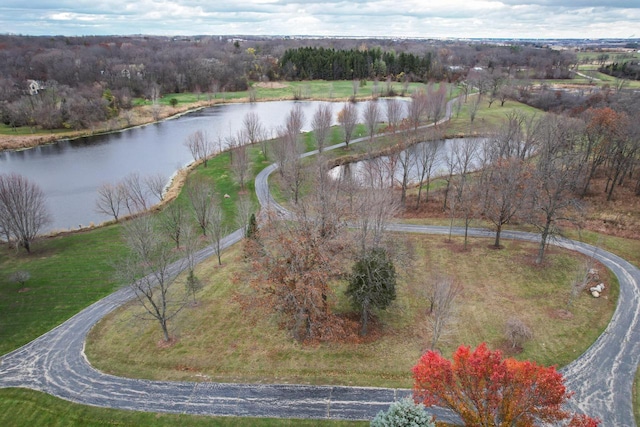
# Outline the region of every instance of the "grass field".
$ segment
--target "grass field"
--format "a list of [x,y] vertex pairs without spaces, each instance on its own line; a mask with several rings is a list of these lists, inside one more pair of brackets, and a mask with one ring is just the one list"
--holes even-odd
[[633,408],[636,424],[640,424],[640,366],[636,372],[636,373],[632,391],[633,395]]
[[10,427],[34,427],[39,426],[58,427],[123,426],[139,427],[143,426],[156,427],[190,426],[197,427],[232,427],[265,427],[276,426],[280,427],[297,426],[305,427],[318,426],[324,427],[365,426],[368,422],[327,421],[323,420],[279,419],[231,417],[212,417],[177,414],[164,414],[108,409],[72,403],[40,392],[23,389],[0,389],[0,425]]
[[[197,268],[197,274],[208,284],[198,297],[199,304],[180,313],[170,326],[178,341],[172,348],[160,349],[155,345],[161,337],[158,325],[137,321],[141,309],[133,304],[108,316],[91,331],[85,353],[98,369],[117,375],[156,379],[203,381],[297,383],[400,387],[412,387],[411,368],[425,349],[430,338],[425,291],[430,279],[438,272],[452,275],[464,288],[458,302],[455,326],[437,347],[445,354],[451,354],[459,344],[476,345],[484,341],[494,348],[506,348],[503,333],[505,322],[510,316],[517,316],[533,329],[535,338],[524,346],[524,351],[516,356],[546,365],[565,365],[584,351],[607,325],[617,300],[616,278],[605,278],[611,293],[597,300],[583,293],[566,314],[570,285],[583,264],[582,257],[551,248],[545,268],[533,265],[536,245],[507,241],[504,250],[492,250],[488,239],[473,240],[468,252],[461,251],[461,238],[447,244],[441,236],[396,235],[393,239],[413,254],[411,262],[398,268],[402,278],[397,288],[398,298],[392,308],[379,314],[382,336],[373,342],[300,345],[278,326],[277,318],[255,304],[254,293],[244,272],[249,266],[244,263],[241,248],[235,247],[225,254],[225,264],[221,267],[209,260]],[[333,283],[334,293],[330,300],[337,313],[350,311],[344,295],[346,282]]]

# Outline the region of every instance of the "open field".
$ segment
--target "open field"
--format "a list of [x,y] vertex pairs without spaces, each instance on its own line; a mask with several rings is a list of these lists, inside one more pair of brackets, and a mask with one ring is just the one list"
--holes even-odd
[[[181,311],[170,326],[178,341],[171,348],[160,348],[156,345],[161,336],[158,325],[152,322],[140,322],[141,309],[135,303],[110,315],[90,333],[86,350],[89,361],[99,369],[116,375],[169,380],[330,384],[396,387],[412,387],[410,370],[427,346],[430,338],[425,291],[436,273],[451,275],[464,287],[457,304],[456,325],[437,347],[445,354],[450,354],[462,343],[474,346],[485,340],[492,348],[510,349],[503,339],[504,324],[509,317],[517,316],[532,328],[535,336],[516,357],[533,360],[545,365],[565,365],[584,351],[607,325],[617,300],[617,285],[614,278],[602,273],[609,290],[603,298],[595,299],[584,293],[568,308],[570,285],[583,266],[582,257],[556,249],[551,249],[545,267],[533,266],[536,245],[507,241],[504,250],[492,250],[488,239],[473,240],[467,252],[462,251],[461,238],[448,244],[442,236],[432,237],[406,235],[393,237],[415,255],[408,264],[396,267],[402,277],[397,288],[398,298],[390,310],[379,313],[381,338],[371,342],[300,345],[278,326],[277,318],[255,304],[255,293],[249,285],[241,248],[235,247],[226,253],[224,266],[218,267],[214,261],[206,261],[195,272],[207,284],[198,297],[198,305]],[[340,281],[333,284],[334,292],[329,301],[338,313],[350,312],[344,293],[346,282]]]
[[133,427],[146,426],[154,427],[175,426],[191,426],[195,427],[206,426],[210,427],[215,426],[263,427],[276,426],[280,427],[295,426],[305,427],[310,426],[334,427],[351,426],[365,426],[369,423],[360,422],[288,419],[247,418],[239,417],[212,417],[177,414],[164,414],[108,409],[72,403],[49,395],[45,393],[23,389],[0,389],[0,425],[15,427],[29,427],[38,426],[61,427],[72,426],[76,427],[93,426],[129,426]]

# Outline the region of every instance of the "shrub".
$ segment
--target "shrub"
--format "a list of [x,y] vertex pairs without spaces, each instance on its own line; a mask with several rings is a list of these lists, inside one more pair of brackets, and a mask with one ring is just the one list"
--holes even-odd
[[529,327],[518,318],[513,317],[508,319],[505,328],[505,336],[508,341],[512,343],[512,348],[520,347],[527,341],[533,338],[533,333]]
[[432,417],[424,410],[425,406],[420,403],[415,403],[412,398],[407,397],[391,404],[387,412],[380,411],[372,421],[370,425],[373,427],[435,427]]

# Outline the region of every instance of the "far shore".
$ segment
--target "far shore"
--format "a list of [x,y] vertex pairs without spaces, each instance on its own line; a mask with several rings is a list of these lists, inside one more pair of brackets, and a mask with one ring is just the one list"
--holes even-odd
[[[69,140],[117,132],[128,129],[151,124],[175,118],[205,108],[223,104],[236,103],[248,103],[252,101],[247,97],[232,99],[219,99],[204,100],[188,103],[174,107],[165,105],[161,105],[157,120],[153,117],[151,106],[147,105],[134,107],[107,122],[102,122],[93,129],[88,129],[50,132],[40,130],[32,134],[18,135],[4,134],[0,135],[0,151],[22,150],[55,143],[62,140]],[[304,98],[305,101],[322,101],[343,102],[349,99],[335,98],[313,98]],[[280,97],[260,99],[254,102],[263,102],[289,100],[294,100],[293,96],[284,98]],[[370,98],[358,98],[359,102]],[[125,117],[125,113],[129,113],[129,118]]]

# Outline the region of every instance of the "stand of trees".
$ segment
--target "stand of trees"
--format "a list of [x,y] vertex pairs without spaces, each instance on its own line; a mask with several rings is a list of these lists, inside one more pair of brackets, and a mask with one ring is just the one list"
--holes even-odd
[[384,51],[380,48],[364,50],[357,49],[341,50],[319,47],[303,47],[299,48],[286,50],[280,60],[283,77],[294,80],[321,79],[325,80],[380,79],[384,80],[388,76],[412,76],[412,80],[425,81],[432,77],[432,70],[433,52],[428,52],[422,55],[402,52],[397,54],[393,51]]

